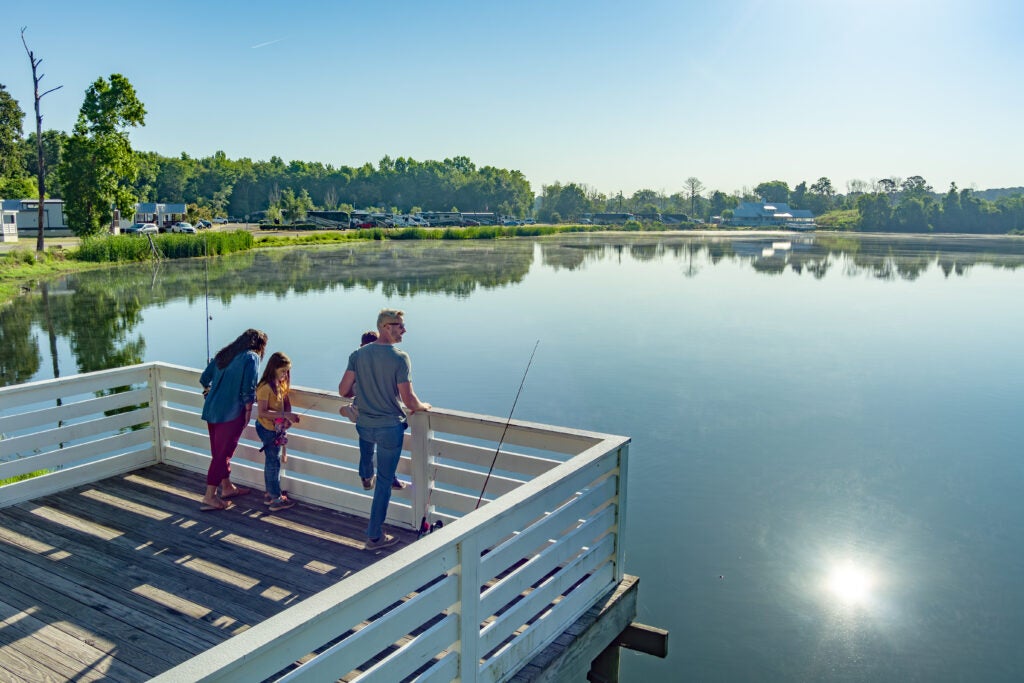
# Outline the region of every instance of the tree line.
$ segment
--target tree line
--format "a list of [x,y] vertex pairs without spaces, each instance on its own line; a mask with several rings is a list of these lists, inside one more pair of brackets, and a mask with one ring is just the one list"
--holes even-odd
[[[116,74],[97,80],[88,88],[72,133],[43,129],[36,95],[37,131],[23,136],[23,110],[0,83],[0,196],[9,198],[50,197],[63,199],[70,229],[82,236],[102,232],[111,224],[114,208],[131,217],[136,202],[184,203],[194,218],[225,216],[248,217],[265,212],[270,217],[296,222],[312,209],[351,211],[355,208],[406,213],[423,210],[492,212],[507,216],[535,215],[542,223],[577,222],[587,213],[677,214],[706,221],[716,217],[728,218],[741,201],[785,202],[794,209],[808,209],[816,215],[847,211],[842,227],[864,231],[1006,233],[1024,231],[1024,194],[1019,190],[991,201],[952,184],[946,194],[936,193],[921,176],[848,182],[846,194],[838,192],[827,176],[791,187],[778,179],[733,192],[708,191],[698,177],[687,177],[681,190],[670,195],[645,188],[630,195],[601,193],[579,182],[545,184],[537,198],[521,171],[477,165],[462,155],[440,161],[385,156],[377,163],[353,167],[301,161],[229,159],[221,150],[206,158],[172,157],[131,149],[128,131],[145,123],[146,110],[126,77]],[[27,47],[38,92],[37,61]]]
[[790,208],[810,210],[816,216],[826,216],[824,223],[829,223],[828,214],[846,213],[835,226],[862,231],[907,232],[955,232],[985,234],[1019,233],[1024,231],[1024,188],[1013,188],[990,200],[969,189],[959,189],[954,182],[946,193],[936,193],[923,177],[917,175],[906,178],[888,177],[871,181],[851,180],[845,193],[838,193],[829,177],[822,177],[809,185],[805,180],[791,189],[786,181],[774,180],[730,193],[717,190],[706,192],[700,180],[694,177],[687,178],[682,191],[669,195],[647,189],[639,190],[631,196],[602,194],[581,183],[544,185],[537,213],[541,221],[577,220],[587,213],[624,212],[647,215],[684,212],[688,217],[708,221],[716,217],[729,219],[740,202],[787,203]]

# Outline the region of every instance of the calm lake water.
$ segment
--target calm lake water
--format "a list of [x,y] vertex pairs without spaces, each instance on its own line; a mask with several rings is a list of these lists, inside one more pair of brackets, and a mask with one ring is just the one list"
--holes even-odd
[[207,356],[207,307],[212,352],[250,325],[269,332],[270,348],[293,356],[295,383],[333,392],[351,351],[383,305],[406,309],[415,388],[423,400],[456,409],[507,417],[534,345],[540,342],[514,417],[631,436],[626,570],[641,577],[638,621],[671,630],[668,660],[623,653],[623,681],[1018,681],[1024,679],[1024,484],[1024,383],[1024,239],[797,236],[582,235],[531,240],[453,244],[396,243],[251,253],[201,262],[137,266],[71,276],[0,310],[0,381],[7,384],[153,359],[202,368]]

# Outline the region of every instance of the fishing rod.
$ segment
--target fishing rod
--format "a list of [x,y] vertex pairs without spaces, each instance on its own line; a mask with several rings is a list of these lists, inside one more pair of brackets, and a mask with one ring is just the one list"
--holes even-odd
[[539,345],[539,338],[534,347],[528,362],[509,414],[499,441],[489,469],[484,481],[478,500],[474,509],[478,509],[481,503],[488,483],[494,468],[495,464],[513,415],[515,409],[537,349]]

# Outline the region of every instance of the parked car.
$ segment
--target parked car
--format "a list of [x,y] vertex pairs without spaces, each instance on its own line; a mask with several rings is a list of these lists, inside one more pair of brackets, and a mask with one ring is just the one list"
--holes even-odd
[[196,223],[196,229],[208,229],[212,228],[212,224],[209,220],[201,219]]
[[228,219],[224,217],[216,217],[213,219],[213,223],[220,224],[224,224],[228,223]]
[[171,232],[180,233],[196,233],[196,229],[191,223],[183,221],[179,221],[172,225]]
[[152,223],[134,223],[123,230],[123,234],[155,234],[159,232],[157,226]]

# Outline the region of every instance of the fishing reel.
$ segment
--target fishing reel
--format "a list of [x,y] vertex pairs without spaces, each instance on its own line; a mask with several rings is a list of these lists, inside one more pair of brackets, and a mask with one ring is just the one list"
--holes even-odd
[[288,440],[286,433],[287,428],[285,423],[286,421],[282,418],[278,418],[275,420],[276,430],[276,435],[274,443],[277,446],[283,446],[287,444]]
[[437,520],[431,524],[427,520],[425,516],[424,516],[421,521],[420,527],[418,533],[417,538],[420,538],[437,530],[443,527],[443,520]]

